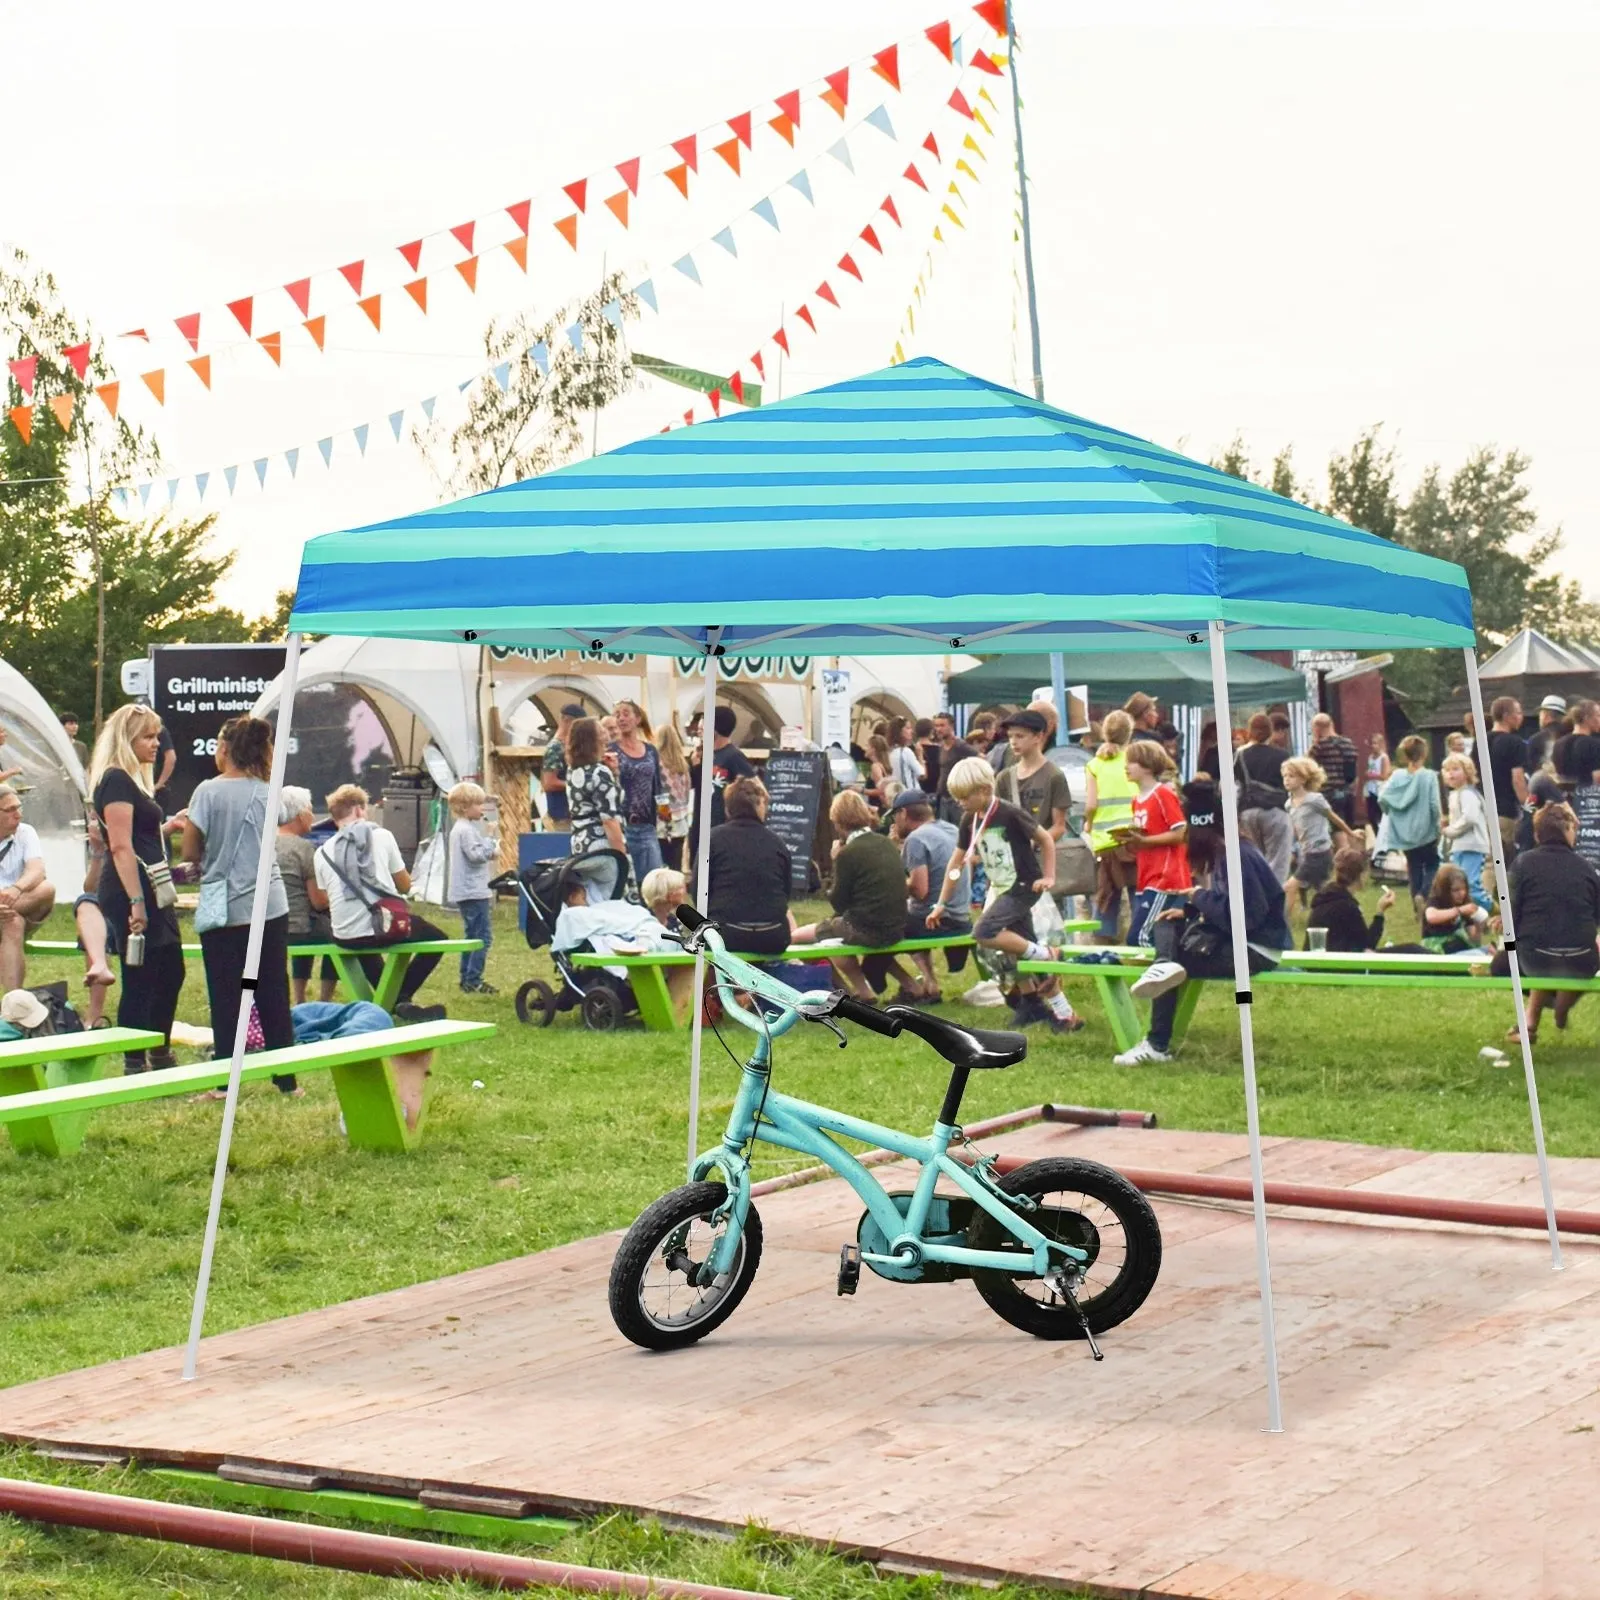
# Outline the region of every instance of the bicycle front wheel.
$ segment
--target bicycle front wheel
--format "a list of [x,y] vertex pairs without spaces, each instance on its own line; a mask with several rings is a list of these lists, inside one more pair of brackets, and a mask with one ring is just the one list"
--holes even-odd
[[729,1226],[729,1219],[712,1220],[728,1196],[725,1184],[700,1181],[680,1187],[648,1206],[628,1231],[614,1259],[609,1288],[609,1305],[616,1327],[625,1337],[644,1348],[661,1350],[683,1347],[708,1335],[731,1315],[750,1288],[762,1254],[762,1228],[758,1210],[750,1206],[730,1270],[705,1283],[698,1281],[713,1248]]

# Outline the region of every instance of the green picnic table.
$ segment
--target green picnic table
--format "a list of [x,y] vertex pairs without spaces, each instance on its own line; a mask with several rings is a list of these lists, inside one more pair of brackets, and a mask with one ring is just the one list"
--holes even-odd
[[[0,1042],[0,1101],[91,1082],[102,1072],[105,1061],[120,1058],[126,1052],[161,1048],[164,1036],[146,1030],[116,1027]],[[5,1124],[15,1150],[51,1156],[69,1155],[80,1148],[89,1114],[83,1111],[51,1112],[43,1108]]]

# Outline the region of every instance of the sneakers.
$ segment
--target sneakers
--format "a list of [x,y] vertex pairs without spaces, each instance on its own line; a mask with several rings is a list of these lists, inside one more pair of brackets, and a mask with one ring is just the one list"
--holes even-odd
[[1013,1026],[1018,1029],[1043,1023],[1052,1023],[1056,1020],[1049,1009],[1036,993],[1030,992],[1018,996],[1011,1008],[1010,1019]]
[[409,1002],[398,1002],[393,1009],[393,1015],[399,1021],[410,1023],[418,1023],[445,1019],[447,1015],[446,1007],[440,1004],[420,1006]]
[[1170,1062],[1173,1058],[1170,1052],[1159,1050],[1146,1038],[1129,1050],[1115,1056],[1114,1064],[1125,1067],[1149,1064]]
[[1058,1035],[1070,1035],[1082,1030],[1085,1025],[1085,1020],[1080,1016],[1073,1014],[1065,1018],[1050,1016],[1050,1027],[1053,1034]]
[[1188,977],[1186,969],[1179,963],[1172,961],[1158,961],[1153,964],[1130,985],[1130,994],[1143,999],[1152,999],[1169,991],[1185,982]]
[[475,984],[465,984],[461,985],[462,992],[493,996],[499,993],[499,989],[486,981],[481,980]]

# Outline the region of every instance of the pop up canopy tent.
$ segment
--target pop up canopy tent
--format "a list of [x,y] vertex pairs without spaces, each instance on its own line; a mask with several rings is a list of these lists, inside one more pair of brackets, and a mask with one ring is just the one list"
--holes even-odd
[[[695,654],[706,660],[705,701],[709,726],[717,656],[789,650],[851,654],[1181,649],[1209,660],[1219,722],[1228,718],[1227,649],[1460,647],[1476,685],[1470,594],[1461,568],[1417,554],[1125,433],[1087,421],[926,358],[750,411],[641,441],[553,473],[385,523],[311,540],[302,556],[272,782],[281,785],[301,632]],[[1270,1426],[1280,1422],[1242,896],[1231,897]],[[240,1020],[185,1369],[192,1374],[215,1238],[245,1034]],[[1242,873],[1232,770],[1222,785],[1229,881]],[[270,867],[263,851],[244,981],[254,982]],[[1529,1050],[1523,1045],[1553,1247],[1557,1244]],[[697,1022],[691,1067],[690,1150],[694,1151],[700,1042]],[[701,830],[699,887],[704,906],[708,829]],[[711,765],[704,764],[701,806],[709,804]]]
[[0,661],[0,726],[6,730],[6,741],[0,748],[0,770],[21,769],[13,784],[22,793],[24,820],[38,831],[49,881],[56,886],[59,900],[77,894],[85,869],[84,771],[58,718],[35,687],[8,662]]
[[[1139,690],[1164,703],[1208,702],[1212,687],[1209,661],[1198,652],[1154,651],[1063,653],[1063,682],[1087,684],[1094,701],[1123,700]],[[952,704],[975,705],[993,702],[1024,702],[1040,686],[1051,682],[1052,657],[1028,654],[1003,656],[949,677],[945,686]],[[1304,700],[1307,685],[1302,674],[1240,651],[1228,655],[1226,663],[1229,690],[1245,704]]]

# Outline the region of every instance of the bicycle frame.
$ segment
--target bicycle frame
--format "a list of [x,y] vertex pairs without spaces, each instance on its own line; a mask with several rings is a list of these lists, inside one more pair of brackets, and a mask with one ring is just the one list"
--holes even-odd
[[[726,1181],[728,1226],[720,1235],[706,1264],[716,1273],[732,1270],[750,1203],[750,1172],[745,1150],[755,1139],[805,1155],[831,1168],[852,1187],[891,1246],[888,1254],[862,1252],[864,1264],[905,1271],[924,1262],[1018,1272],[1020,1255],[939,1243],[924,1237],[937,1182],[943,1175],[1029,1250],[1034,1274],[1041,1277],[1056,1268],[1088,1261],[1086,1251],[1047,1237],[1017,1212],[1017,1197],[1004,1195],[990,1174],[991,1160],[968,1166],[947,1154],[961,1129],[937,1120],[929,1137],[921,1138],[773,1091],[770,1082],[771,1042],[806,1017],[805,998],[780,981],[724,951],[714,930],[706,926],[700,933],[727,1016],[757,1034],[754,1050],[743,1068],[739,1090],[721,1143],[697,1157],[690,1178],[701,1181],[719,1170]],[[903,1214],[867,1167],[833,1137],[840,1136],[882,1147],[917,1162],[921,1171],[907,1212]],[[779,1008],[777,1019],[745,1011],[733,998],[733,985]]]

